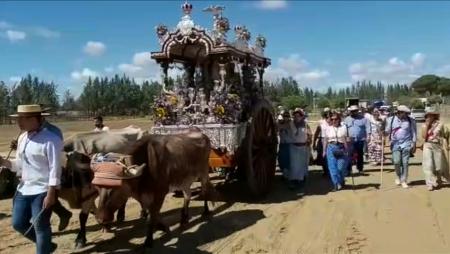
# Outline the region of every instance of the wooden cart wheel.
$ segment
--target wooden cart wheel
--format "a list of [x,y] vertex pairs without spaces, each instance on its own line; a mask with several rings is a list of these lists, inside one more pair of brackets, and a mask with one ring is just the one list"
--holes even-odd
[[245,167],[247,181],[251,191],[255,196],[260,197],[265,196],[269,191],[275,175],[277,146],[277,132],[276,125],[271,104],[265,100],[261,100],[254,106],[251,120],[247,129],[246,136],[243,143],[242,151],[243,153],[241,159],[244,160],[242,166]]

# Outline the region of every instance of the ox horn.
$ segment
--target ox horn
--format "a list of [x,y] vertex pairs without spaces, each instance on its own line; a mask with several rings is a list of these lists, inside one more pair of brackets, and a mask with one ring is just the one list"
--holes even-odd
[[136,167],[132,167],[128,168],[128,171],[127,169],[129,175],[131,176],[135,176],[136,177],[141,175],[143,171],[144,167],[145,169],[146,164],[145,163],[141,165]]

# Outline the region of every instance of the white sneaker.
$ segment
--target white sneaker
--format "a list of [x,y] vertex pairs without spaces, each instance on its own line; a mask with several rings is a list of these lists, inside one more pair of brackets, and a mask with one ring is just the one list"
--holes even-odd
[[402,182],[401,184],[402,188],[406,188],[404,189],[409,188],[408,184],[406,182]]
[[434,189],[435,188],[431,185],[428,185],[427,188],[429,191],[433,191]]
[[400,179],[398,178],[395,179],[395,184],[398,185],[402,184],[401,183]]

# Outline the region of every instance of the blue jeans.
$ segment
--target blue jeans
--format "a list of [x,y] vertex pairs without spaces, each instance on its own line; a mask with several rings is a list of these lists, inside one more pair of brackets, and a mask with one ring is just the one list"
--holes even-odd
[[401,182],[406,182],[407,180],[408,174],[409,160],[411,147],[404,148],[396,147],[392,149],[392,155],[393,161],[395,168],[396,173]]
[[339,183],[341,186],[344,182],[346,174],[346,168],[348,159],[349,158],[345,155],[339,158],[336,158],[333,153],[334,150],[340,149],[344,150],[345,149],[343,145],[341,143],[340,145],[336,144],[328,144],[327,149],[326,155],[328,166],[329,171],[332,183],[336,187]]
[[[31,225],[30,221],[33,217],[33,222],[43,208],[43,201],[47,194],[45,193],[34,195],[22,195],[18,190],[14,198],[13,203],[12,224],[14,229],[23,235],[24,235]],[[36,254],[49,254],[51,250],[51,234],[52,236],[50,221],[51,211],[50,209],[44,211],[39,217],[34,225],[34,229],[31,229],[25,237],[32,241],[36,244]]]

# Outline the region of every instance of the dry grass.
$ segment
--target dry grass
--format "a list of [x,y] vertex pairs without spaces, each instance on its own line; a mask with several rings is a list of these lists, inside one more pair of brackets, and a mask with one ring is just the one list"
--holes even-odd
[[[62,130],[65,138],[67,138],[79,132],[85,132],[94,129],[94,123],[91,121],[71,121],[67,122],[61,122],[53,123],[57,126]],[[119,119],[109,120],[106,117],[105,124],[112,129],[122,128],[126,127],[130,125],[134,125],[139,127],[143,129],[150,129],[152,124],[151,120],[144,118],[123,119]],[[9,150],[9,145],[11,141],[16,138],[19,132],[19,128],[15,125],[0,125],[0,154],[7,154]]]

